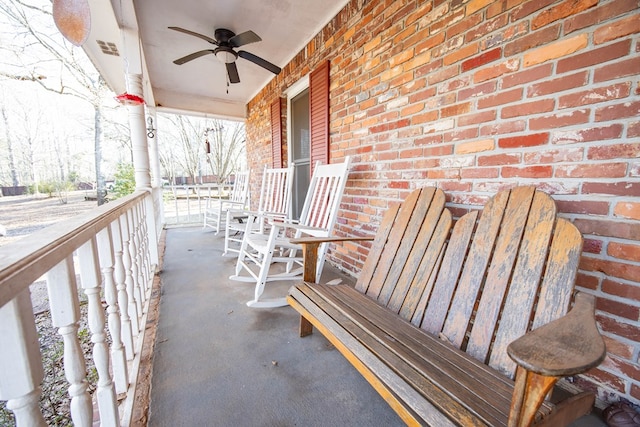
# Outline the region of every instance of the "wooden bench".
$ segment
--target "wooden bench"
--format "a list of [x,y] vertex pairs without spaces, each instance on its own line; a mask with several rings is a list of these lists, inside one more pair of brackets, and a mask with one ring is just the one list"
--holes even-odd
[[519,187],[496,194],[485,206],[482,213],[474,210],[453,223],[442,190],[425,188],[412,192],[403,203],[389,209],[384,216],[355,287],[347,285],[315,285],[315,253],[320,242],[352,240],[345,238],[322,239],[308,238],[296,239],[305,246],[305,282],[290,288],[288,303],[301,314],[300,336],[309,335],[314,325],[355,366],[408,425],[455,425],[513,426],[534,425],[562,426],[589,412],[594,402],[593,393],[579,393],[557,404],[545,399],[560,377],[575,375],[598,365],[605,357],[605,346],[594,321],[594,297],[584,293],[576,294],[574,308],[566,315],[572,298],[582,243],[580,232],[567,220],[556,217],[555,202],[547,195],[530,187]]

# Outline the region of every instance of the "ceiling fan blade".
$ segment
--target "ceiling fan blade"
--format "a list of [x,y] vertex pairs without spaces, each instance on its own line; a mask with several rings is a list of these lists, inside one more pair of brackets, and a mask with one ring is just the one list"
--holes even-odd
[[198,51],[180,58],[173,61],[175,64],[180,65],[208,54],[214,53],[214,50],[210,49],[199,51]]
[[214,39],[208,36],[198,33],[185,29],[179,27],[175,27],[171,26],[173,27],[167,27],[170,29],[197,37],[207,41],[212,44],[216,45],[217,47],[218,43],[215,39]]
[[280,74],[281,68],[255,55],[245,51],[238,51],[238,56],[245,59],[250,61],[276,74]]
[[248,44],[261,41],[262,39],[256,34],[252,31],[247,31],[240,34],[234,36],[229,39],[229,42],[232,47],[239,47]]
[[241,82],[240,81],[238,71],[235,62],[230,62],[232,63],[226,63],[226,67],[229,78],[229,82],[233,84]]

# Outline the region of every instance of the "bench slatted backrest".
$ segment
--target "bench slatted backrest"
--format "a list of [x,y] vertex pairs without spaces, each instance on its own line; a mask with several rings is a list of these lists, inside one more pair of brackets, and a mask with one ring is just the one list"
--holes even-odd
[[[440,253],[443,245],[430,239],[439,221],[444,223],[443,229],[446,233],[451,226],[451,213],[444,207],[445,197],[441,190],[429,186],[412,192],[403,203],[391,206],[385,214],[356,285],[356,289],[377,300],[382,306],[387,306],[392,297],[393,292],[400,293],[404,290],[397,286],[401,275],[405,278],[415,275],[420,266],[420,262],[426,254]],[[410,279],[404,285],[411,283]],[[394,298],[394,303],[398,301]]]
[[444,206],[444,196],[440,190],[425,188],[412,192],[400,206],[389,210],[383,219],[379,232],[356,285],[358,289],[412,323],[435,335],[440,336],[484,363],[513,378],[516,367],[506,353],[507,345],[527,331],[559,317],[567,312],[572,294],[583,241],[578,230],[568,221],[556,218],[556,205],[551,197],[533,187],[517,187],[500,192],[487,202],[482,212],[472,211],[460,218],[451,230],[451,216]]

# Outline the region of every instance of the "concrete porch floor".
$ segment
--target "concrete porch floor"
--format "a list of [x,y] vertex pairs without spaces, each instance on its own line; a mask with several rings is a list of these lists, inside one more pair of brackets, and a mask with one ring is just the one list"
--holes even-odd
[[[244,303],[253,298],[254,284],[231,281],[227,278],[234,272],[235,256],[222,256],[224,237],[199,227],[167,229],[161,283],[161,293],[158,326],[154,352],[148,426],[397,426],[404,425],[386,403],[336,349],[318,332],[306,338],[298,338],[298,314],[289,307],[273,309],[251,309]],[[284,296],[292,282],[268,284],[264,296]],[[573,426],[607,426],[592,414],[577,421]],[[323,279],[327,280],[342,275],[338,271],[326,267]]]

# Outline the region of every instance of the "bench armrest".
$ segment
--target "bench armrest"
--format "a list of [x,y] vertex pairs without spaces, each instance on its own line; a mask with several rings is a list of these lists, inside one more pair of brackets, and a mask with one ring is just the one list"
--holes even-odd
[[606,354],[606,347],[597,327],[594,314],[595,298],[587,293],[577,293],[574,306],[568,314],[537,329],[510,343],[507,349],[509,356],[520,366],[528,371],[541,375],[559,377],[578,374],[598,365],[604,358]]
[[[507,351],[509,355],[518,365],[509,418],[509,426],[528,426],[533,423],[536,413],[546,396],[561,377],[578,374],[596,366],[603,360],[606,354],[606,348],[603,340],[598,331],[594,316],[595,306],[595,297],[584,293],[577,293],[573,309],[566,315],[526,334],[509,344]],[[545,425],[559,425],[563,416],[572,417],[588,412],[593,404],[593,395],[587,393],[575,397],[574,405],[569,405],[551,415],[547,420]]]
[[319,246],[323,243],[350,241],[369,241],[374,240],[374,236],[368,237],[302,237],[291,239],[290,242],[302,245],[304,262],[303,266],[303,280],[308,283],[317,283],[316,271]]

